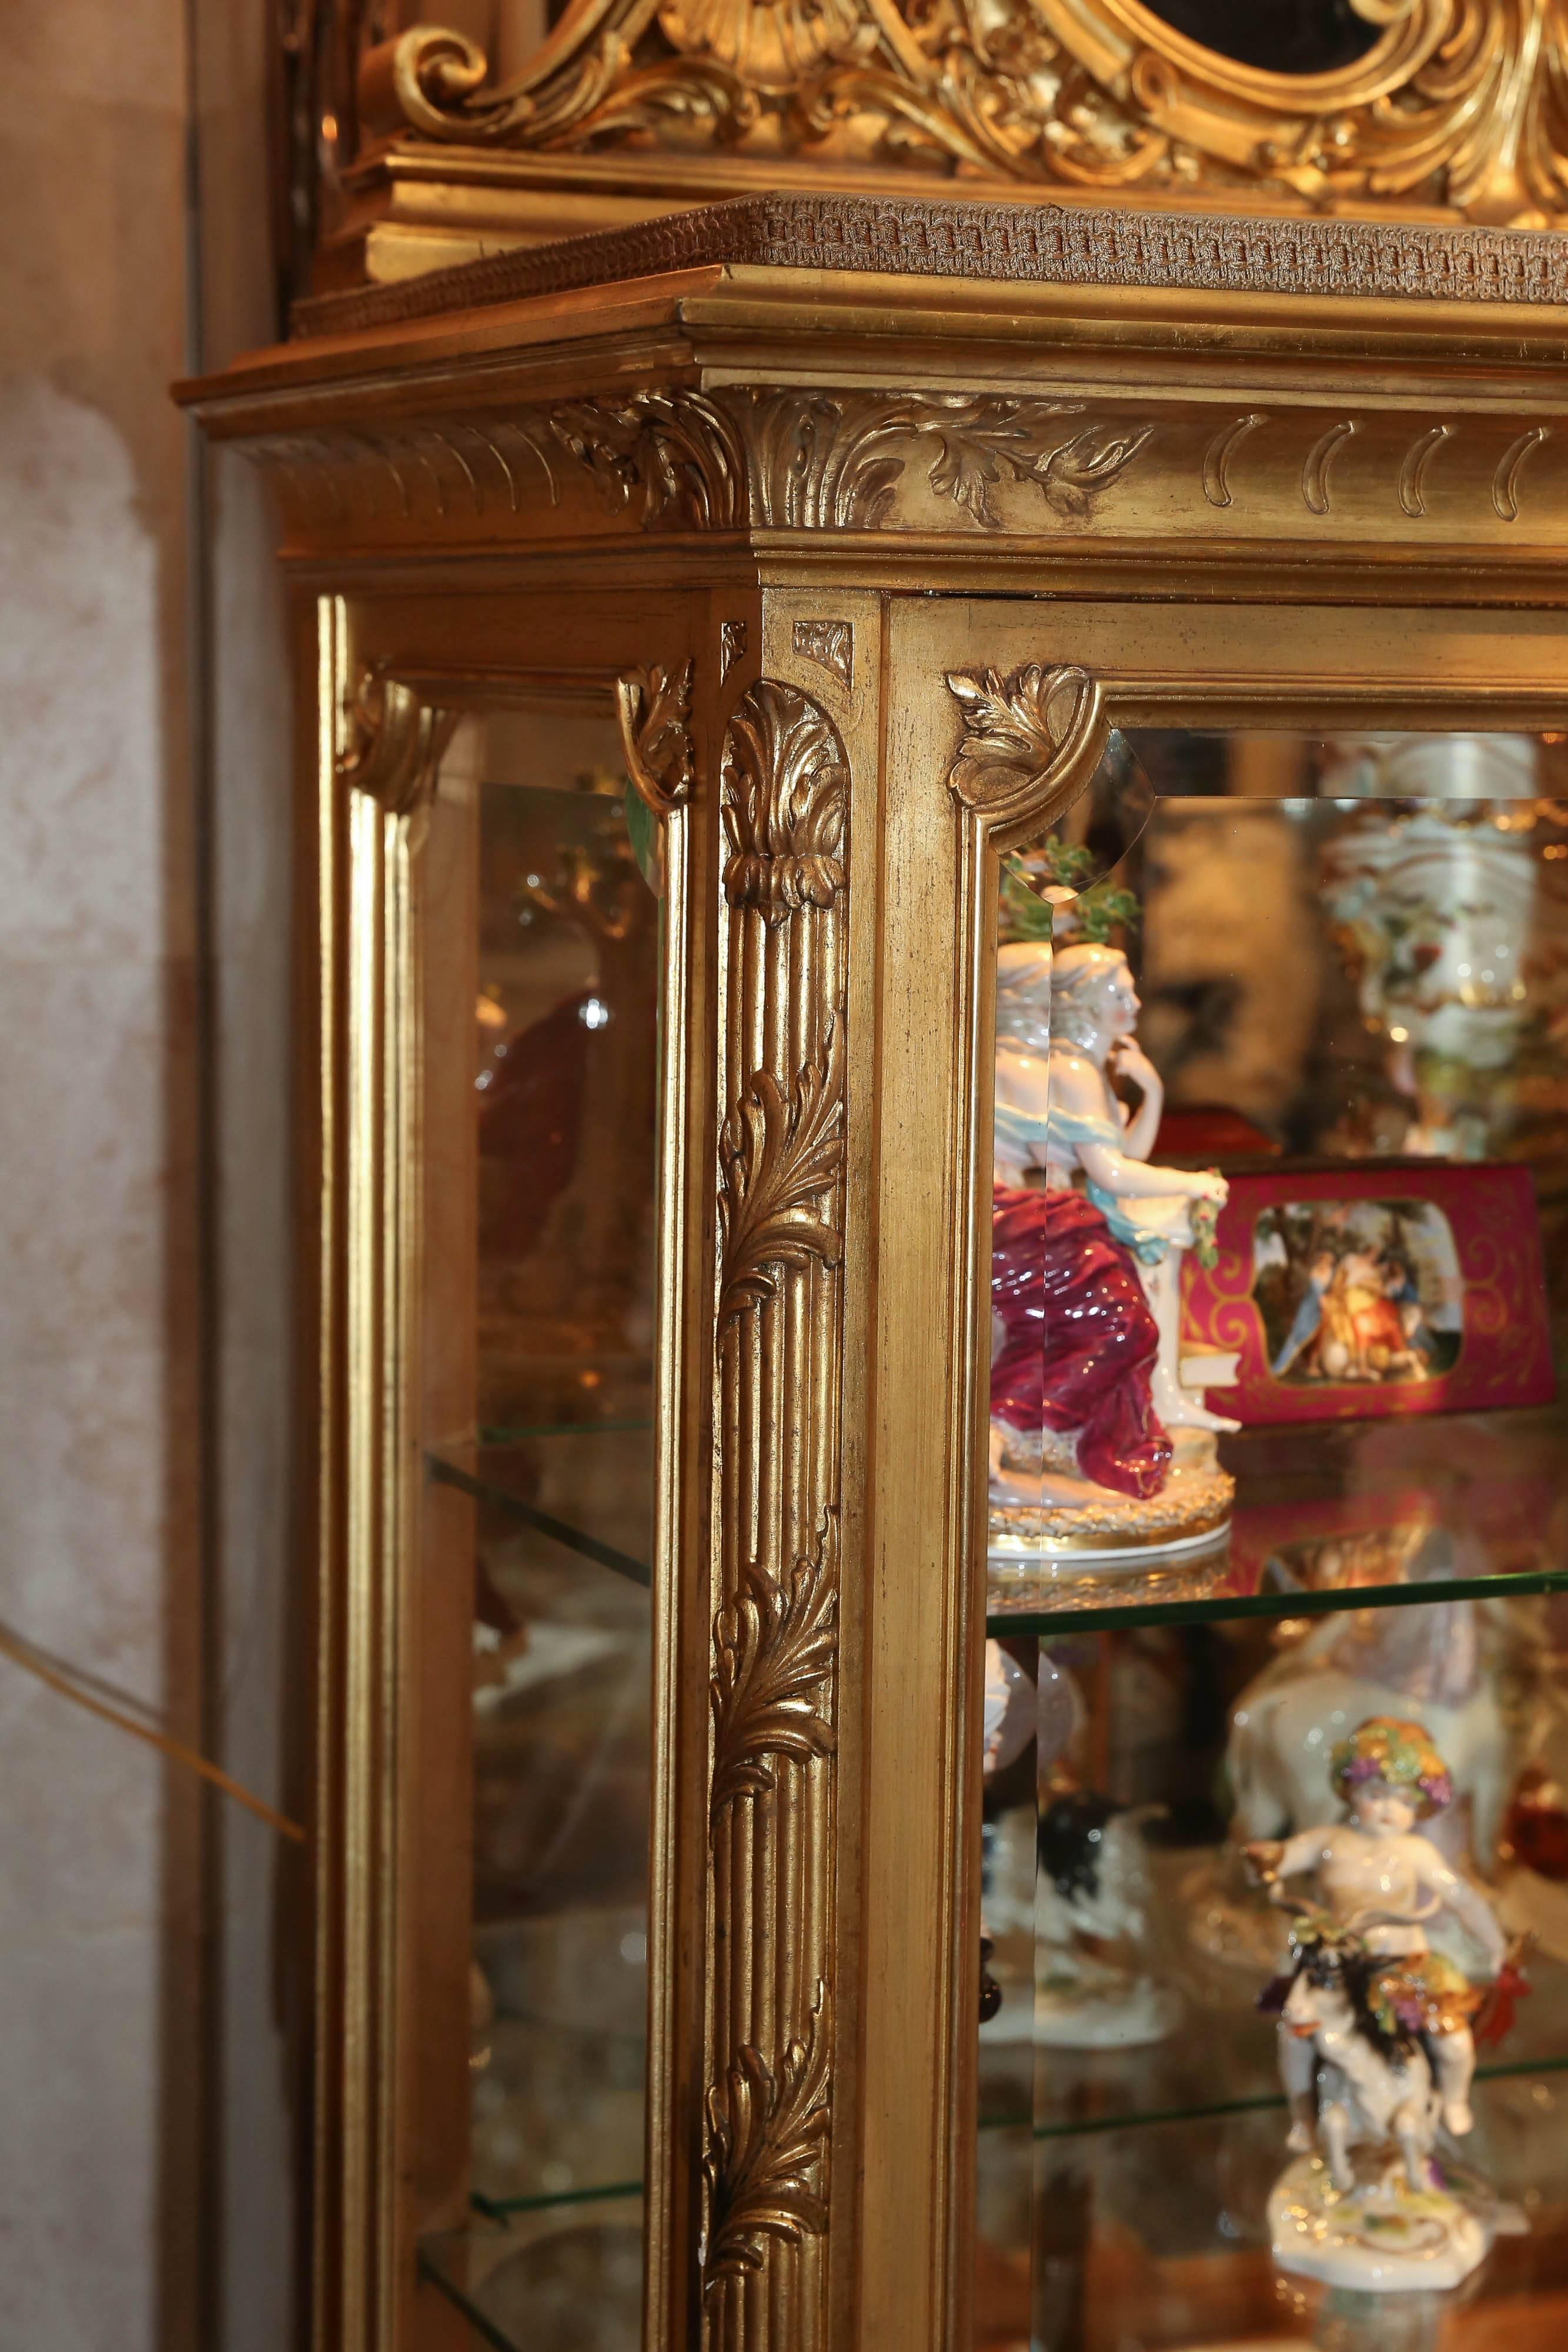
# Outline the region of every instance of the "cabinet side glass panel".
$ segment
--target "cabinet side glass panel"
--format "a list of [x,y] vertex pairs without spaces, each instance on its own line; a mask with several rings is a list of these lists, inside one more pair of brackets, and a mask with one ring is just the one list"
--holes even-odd
[[[1568,772],[1552,735],[1252,736],[1170,732],[1113,737],[1090,790],[1051,835],[1013,855],[1000,875],[983,1885],[976,2342],[989,2347],[1301,2345],[1443,2351],[1559,2340],[1568,2289],[1568,1446],[1560,1376],[1568,1293]],[[1016,1369],[1029,1328],[1028,1412]]]
[[508,2343],[622,2347],[640,2341],[651,1690],[652,1365],[659,903],[643,868],[648,854],[608,710],[512,713],[488,722],[479,803],[478,991],[474,1010],[472,1107],[477,1142],[477,1341],[473,1425],[431,1446],[429,1475],[474,1496],[474,1875],[471,2183],[476,2222],[465,2240],[427,2246],[425,2268]]

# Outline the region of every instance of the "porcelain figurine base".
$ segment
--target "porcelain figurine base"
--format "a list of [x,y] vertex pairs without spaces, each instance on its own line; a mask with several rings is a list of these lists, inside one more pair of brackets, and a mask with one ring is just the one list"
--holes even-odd
[[1274,2259],[1282,2270],[1335,2286],[1380,2293],[1438,2291],[1457,2286],[1483,2261],[1493,2241],[1493,2223],[1478,2213],[1460,2193],[1474,2188],[1483,2204],[1490,2200],[1482,2185],[1458,2168],[1431,2163],[1432,2186],[1414,2193],[1406,2183],[1399,2150],[1391,2145],[1354,2149],[1354,2186],[1343,2193],[1333,2188],[1327,2162],[1316,2156],[1301,2156],[1286,2168],[1270,2198],[1269,2213]]
[[[1047,1432],[1034,1436],[1009,1432],[1005,1465],[1020,1483],[1038,1475],[1042,1492],[1040,1501],[990,1500],[988,1545],[991,1552],[1051,1559],[1093,1554],[1105,1565],[1211,1545],[1229,1524],[1235,1496],[1235,1479],[1218,1465],[1215,1437],[1206,1430],[1180,1429],[1173,1433],[1174,1462],[1160,1493],[1148,1498],[1108,1495],[1078,1479],[1071,1441]],[[1072,1498],[1074,1485],[1084,1486],[1084,1500]]]

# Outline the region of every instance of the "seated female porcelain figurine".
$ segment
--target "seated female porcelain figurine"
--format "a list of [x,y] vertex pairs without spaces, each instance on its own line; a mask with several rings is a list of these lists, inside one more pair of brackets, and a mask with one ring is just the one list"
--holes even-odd
[[[1331,1780],[1348,1818],[1246,1849],[1273,1900],[1294,1911],[1291,1974],[1263,1996],[1279,2015],[1281,2070],[1293,2118],[1288,2144],[1297,2155],[1270,2202],[1276,2257],[1284,2267],[1344,2285],[1388,2289],[1456,2285],[1483,2257],[1490,2240],[1484,2199],[1454,2193],[1471,2184],[1434,2157],[1438,2126],[1459,2137],[1472,2129],[1469,2093],[1476,2062],[1472,2023],[1489,1996],[1428,1945],[1427,1927],[1447,1913],[1465,1928],[1505,1996],[1514,1989],[1504,1937],[1486,1902],[1415,1825],[1450,1801],[1449,1773],[1422,1725],[1388,1717],[1364,1720],[1333,1752]],[[1286,1882],[1310,1879],[1315,1902],[1291,1896]]]
[[[1134,1550],[1210,1538],[1228,1515],[1232,1484],[1213,1464],[1212,1439],[1173,1465],[1172,1433],[1232,1428],[1181,1387],[1178,1366],[1179,1252],[1195,1241],[1190,1212],[1198,1202],[1224,1202],[1222,1177],[1148,1166],[1163,1104],[1163,1084],[1133,1036],[1140,1004],[1124,955],[1110,947],[1015,942],[998,954],[993,1275],[994,1328],[999,1333],[991,1370],[991,1486],[994,1534],[1010,1507],[1037,1506],[1046,1543],[1123,1542]],[[1129,1079],[1141,1097],[1134,1112],[1119,1099],[1112,1076]],[[1030,1171],[1044,1171],[1044,1188],[1027,1183]]]

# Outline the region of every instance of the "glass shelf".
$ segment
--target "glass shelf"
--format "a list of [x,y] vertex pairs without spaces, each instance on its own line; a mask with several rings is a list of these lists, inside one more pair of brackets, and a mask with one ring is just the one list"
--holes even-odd
[[1184,2114],[1040,2145],[1025,2134],[982,2137],[975,2352],[1033,2344],[1038,2352],[1121,2347],[1127,2352],[1218,2352],[1268,2344],[1276,2352],[1332,2346],[1335,2352],[1554,2352],[1568,2324],[1568,2147],[1561,2128],[1565,2093],[1561,2070],[1535,2069],[1478,2084],[1476,2129],[1466,2153],[1495,2185],[1502,2227],[1483,2268],[1457,2293],[1374,2296],[1328,2289],[1276,2273],[1269,2249],[1268,2199],[1285,2161],[1283,2118],[1270,2102],[1196,2118]]
[[599,1422],[546,1424],[482,1431],[479,1442],[435,1445],[426,1451],[427,1473],[435,1482],[455,1487],[544,1539],[541,1559],[558,1559],[560,1550],[575,1554],[644,1587],[650,1585],[648,1499],[652,1483],[652,1423],[641,1418],[612,1418]]
[[1237,1479],[1237,1503],[1230,1528],[1209,1549],[1114,1567],[1097,1565],[1092,1553],[1051,1563],[1023,1552],[988,1563],[988,1626],[992,1634],[1053,1630],[1067,1617],[1074,1629],[1204,1622],[1231,1617],[1308,1617],[1338,1611],[1568,1591],[1568,1455],[1557,1407],[1245,1431],[1220,1440],[1221,1459]]
[[504,2220],[482,2209],[468,2228],[432,2233],[419,2243],[419,2266],[422,2277],[465,2316],[480,2342],[498,2352],[635,2352],[641,2339],[642,2253],[642,2197],[640,2185],[627,2183],[579,2190],[510,2211]]

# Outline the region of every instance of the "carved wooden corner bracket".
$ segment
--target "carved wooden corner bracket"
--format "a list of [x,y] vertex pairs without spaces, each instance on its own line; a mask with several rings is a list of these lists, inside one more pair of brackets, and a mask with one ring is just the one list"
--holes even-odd
[[1082,667],[1027,666],[1002,678],[993,670],[951,673],[946,680],[961,711],[964,735],[949,772],[949,788],[965,808],[987,820],[995,845],[1004,848],[1055,820],[1085,788],[1105,750],[1110,731],[1100,683]]
[[678,672],[669,673],[659,665],[627,671],[615,687],[615,708],[628,773],[638,794],[652,814],[662,818],[690,800],[694,789],[695,769],[689,723],[693,666],[689,658]]
[[353,694],[350,713],[351,743],[336,762],[339,781],[371,796],[390,815],[413,817],[428,806],[439,766],[459,716],[426,702],[416,689],[395,677],[379,662],[363,669]]
[[[708,2340],[715,2347],[767,2341],[807,2352],[823,2345],[822,2274],[810,2252],[829,2227],[831,2091],[843,1311],[848,762],[833,721],[798,688],[764,677],[742,694],[727,733],[721,773],[727,1009],[724,1024],[727,1112],[718,1141],[719,1244],[716,1308],[719,1503],[710,1673],[710,1934],[727,1961],[710,1979],[701,2275]],[[753,2336],[745,2283],[763,2273],[778,2334]]]

